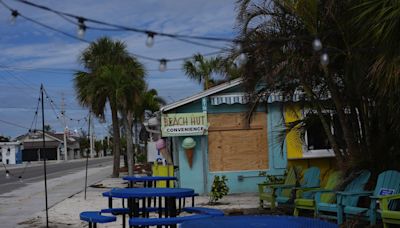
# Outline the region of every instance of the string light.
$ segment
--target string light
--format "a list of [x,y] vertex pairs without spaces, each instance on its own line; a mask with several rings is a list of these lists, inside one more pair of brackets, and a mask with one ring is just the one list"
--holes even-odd
[[10,175],[9,170],[6,170],[6,175],[5,175],[8,180],[10,177]]
[[152,47],[154,43],[154,39],[155,33],[151,32],[147,32],[146,46],[150,48],[151,47]]
[[11,24],[15,24],[17,18],[19,14],[20,13],[16,10],[12,10],[11,13],[10,22]]
[[19,176],[18,178],[20,183],[23,183],[22,176]]
[[312,43],[313,50],[316,51],[320,51],[322,48],[322,44],[320,40],[321,39],[315,38]]
[[160,60],[159,71],[163,72],[166,71],[167,67],[167,60],[166,59],[162,59]]
[[329,57],[327,53],[325,52],[321,54],[320,58],[320,62],[322,66],[326,67],[329,63]]
[[79,17],[78,20],[78,29],[77,33],[79,38],[83,38],[85,34],[86,28],[87,28],[84,22],[85,22],[85,19],[81,17]]

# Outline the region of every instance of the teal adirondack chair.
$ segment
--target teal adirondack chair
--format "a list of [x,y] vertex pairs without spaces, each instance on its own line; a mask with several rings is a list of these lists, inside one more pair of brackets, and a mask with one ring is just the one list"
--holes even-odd
[[[310,210],[314,211],[314,217],[316,216],[315,213],[315,202],[314,198],[303,198],[303,194],[307,192],[310,192],[315,193],[316,191],[325,190],[334,190],[337,186],[339,182],[340,176],[341,175],[340,171],[329,171],[329,172],[326,176],[327,179],[325,184],[323,188],[317,189],[313,188],[297,191],[295,202],[294,216],[298,216],[300,211],[303,210]],[[324,193],[321,197],[321,202],[327,203],[331,203],[335,201],[335,197],[334,193]]]
[[[378,177],[376,185],[374,191],[352,191],[338,192],[337,199],[338,201],[339,213],[343,213],[347,218],[356,217],[360,217],[369,220],[371,225],[375,225],[377,218],[377,203],[378,199],[384,195],[388,195],[395,194],[399,193],[400,189],[400,172],[393,170],[389,170],[381,173]],[[347,198],[349,197],[353,197],[358,195],[358,197],[365,196],[369,196],[371,201],[369,208],[356,207],[358,205],[350,205],[346,204]],[[338,221],[340,225],[344,221]],[[337,216],[342,218],[345,216]]]
[[384,227],[384,228],[388,228],[390,223],[391,224],[395,224],[400,226],[400,211],[392,209],[397,209],[399,208],[395,208],[399,206],[396,201],[400,201],[400,194],[396,194],[394,195],[388,195],[380,197],[379,201],[380,203],[380,213]]
[[[333,219],[337,220],[339,224],[343,222],[342,213],[339,213],[339,208],[336,202],[326,202],[322,201],[323,194],[328,193],[336,193],[336,190],[328,190],[320,190],[316,191],[314,196],[315,204],[315,216],[320,218],[324,218]],[[368,181],[370,176],[370,171],[366,170],[362,170],[358,176],[345,187],[344,192],[363,191],[365,185]],[[344,205],[355,206],[357,205],[360,196],[350,196],[345,198],[347,199],[343,202]]]
[[[289,167],[287,175],[283,184],[276,184],[262,183],[258,184],[259,191],[260,207],[263,208],[264,206],[264,201],[266,201],[270,203],[270,208],[273,209],[275,208],[276,200],[275,201],[276,195],[276,191],[277,187],[284,185],[288,185],[295,186],[297,182],[298,176],[300,175],[301,169],[300,167]],[[288,190],[284,190],[286,191],[281,192],[282,195],[290,197],[291,192]]]
[[[320,186],[320,169],[317,167],[310,167],[304,171],[304,174],[299,186],[291,185],[286,185],[278,186],[275,191],[276,195],[276,201],[278,204],[287,204],[294,203],[289,200],[292,199],[292,195],[284,195],[283,193],[288,190],[295,196],[296,196],[296,191],[304,189],[315,188],[321,187]],[[303,193],[303,198],[312,198],[312,193],[308,192]]]

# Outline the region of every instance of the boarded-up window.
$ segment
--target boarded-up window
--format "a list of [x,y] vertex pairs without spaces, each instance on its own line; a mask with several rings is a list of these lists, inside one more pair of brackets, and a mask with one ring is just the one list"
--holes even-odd
[[265,113],[258,113],[254,114],[250,127],[251,128],[247,128],[244,119],[244,114],[233,113],[229,114],[209,114],[208,119],[210,124],[208,137],[209,165],[210,171],[229,171],[252,170],[268,169],[267,127],[266,122],[267,117]]

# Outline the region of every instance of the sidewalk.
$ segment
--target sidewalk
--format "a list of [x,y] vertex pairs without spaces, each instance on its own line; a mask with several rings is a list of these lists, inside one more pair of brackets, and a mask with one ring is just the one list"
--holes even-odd
[[[112,188],[126,187],[128,183],[120,178],[107,178],[90,187],[88,187],[86,200],[84,200],[84,193],[83,191],[55,205],[49,209],[49,223],[50,227],[64,228],[81,227],[87,227],[88,224],[79,220],[79,215],[81,211],[99,210],[103,208],[107,208],[108,202],[108,198],[102,197],[101,193],[107,191]],[[258,209],[258,194],[247,194],[233,194],[226,196],[220,201],[219,205],[212,206],[206,205],[209,199],[208,196],[199,196],[195,198],[195,202],[196,206],[210,207],[220,209],[224,211],[226,215],[255,214],[259,214],[263,212]],[[19,224],[19,227],[44,227],[46,223],[45,220],[45,212],[43,211],[36,214],[30,219]],[[106,224],[102,224],[102,227],[117,228],[122,226],[121,216],[117,216],[117,222]],[[112,204],[116,207],[121,206],[121,199],[115,199]],[[191,205],[191,199],[187,199],[186,205]],[[121,174],[122,177],[125,174]]]

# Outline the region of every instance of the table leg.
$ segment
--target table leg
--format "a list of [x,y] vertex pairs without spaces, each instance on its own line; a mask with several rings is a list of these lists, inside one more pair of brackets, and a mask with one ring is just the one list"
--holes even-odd
[[108,197],[108,207],[111,208],[112,208],[112,197]]
[[[166,197],[166,202],[167,200],[168,204],[166,208],[166,210],[168,214],[169,217],[175,217],[177,216],[176,203],[176,197]],[[170,227],[174,228],[178,227],[176,225],[171,225]]]

